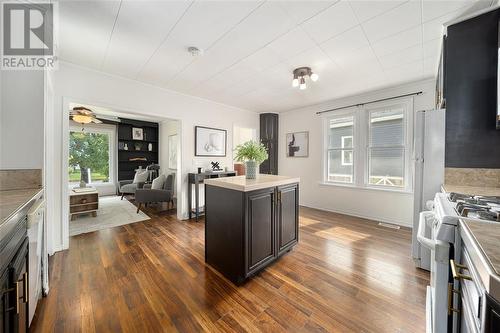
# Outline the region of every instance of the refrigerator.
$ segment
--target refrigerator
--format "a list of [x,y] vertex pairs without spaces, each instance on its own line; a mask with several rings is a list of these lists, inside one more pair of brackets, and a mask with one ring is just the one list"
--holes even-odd
[[[417,240],[417,234],[420,212],[432,209],[427,204],[428,201],[432,201],[436,193],[441,191],[441,186],[444,182],[445,139],[445,109],[436,109],[438,110],[419,111],[415,113],[414,130],[413,160],[414,164],[414,201],[412,241],[412,256],[417,267],[430,271],[430,250],[421,246]],[[426,228],[426,237],[431,237],[430,232],[430,228]]]

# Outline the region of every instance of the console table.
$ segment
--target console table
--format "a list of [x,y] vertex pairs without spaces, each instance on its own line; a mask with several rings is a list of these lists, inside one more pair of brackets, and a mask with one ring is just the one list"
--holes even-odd
[[[199,185],[204,183],[205,179],[236,176],[238,174],[234,171],[224,171],[220,172],[214,172],[192,173],[188,173],[188,201],[189,215],[189,219],[191,219],[193,214],[194,214],[197,221],[200,215],[204,214],[204,207],[200,207],[199,202]],[[192,204],[193,200],[192,195],[192,185],[194,185],[194,196],[195,208],[192,208]]]

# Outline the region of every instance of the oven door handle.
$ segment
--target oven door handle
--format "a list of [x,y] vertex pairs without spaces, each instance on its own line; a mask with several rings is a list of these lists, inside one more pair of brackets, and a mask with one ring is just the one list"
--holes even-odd
[[443,263],[447,263],[449,259],[449,243],[443,241],[437,240],[432,239],[425,236],[425,229],[426,225],[430,226],[434,218],[434,214],[429,211],[425,211],[420,213],[419,222],[417,233],[417,239],[420,244],[425,247],[433,251],[434,251],[436,260]]
[[429,238],[425,236],[425,232],[426,224],[427,226],[430,222],[429,220],[434,217],[433,213],[428,211],[424,211],[420,213],[419,220],[417,235],[417,239],[420,244],[427,248],[431,250],[435,250],[436,243],[435,240]]

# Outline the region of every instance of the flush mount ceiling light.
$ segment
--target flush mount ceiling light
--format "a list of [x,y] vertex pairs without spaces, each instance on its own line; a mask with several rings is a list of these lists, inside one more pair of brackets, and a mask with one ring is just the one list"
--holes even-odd
[[99,124],[103,122],[98,119],[97,120],[95,113],[85,107],[82,106],[78,107],[74,107],[70,112],[70,116],[72,120],[83,125],[91,123]]
[[188,51],[191,55],[193,57],[197,57],[203,55],[203,50],[200,49],[196,47],[192,46],[187,48]]
[[294,87],[299,87],[300,90],[303,90],[307,88],[306,81],[306,77],[309,77],[313,82],[317,81],[319,77],[318,74],[312,72],[311,68],[309,67],[298,67],[300,68],[296,68],[293,72],[293,76],[292,85]]

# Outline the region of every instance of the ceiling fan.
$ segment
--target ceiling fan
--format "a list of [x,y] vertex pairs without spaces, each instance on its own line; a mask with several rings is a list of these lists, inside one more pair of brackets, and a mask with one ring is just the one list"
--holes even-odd
[[77,106],[79,107],[74,107],[70,112],[70,116],[72,120],[83,125],[90,123],[94,123],[98,124],[102,123],[102,121],[96,118],[96,114],[91,110],[87,108],[82,106]]

